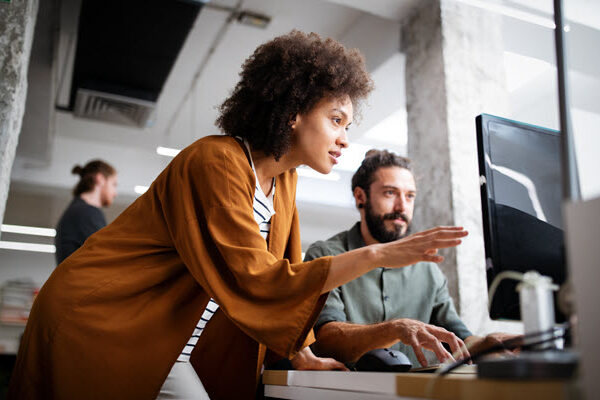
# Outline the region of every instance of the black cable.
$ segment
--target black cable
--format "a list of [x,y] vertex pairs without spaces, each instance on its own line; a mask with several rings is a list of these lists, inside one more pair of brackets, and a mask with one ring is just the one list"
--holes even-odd
[[[505,340],[498,344],[462,359],[450,365],[441,371],[439,375],[445,375],[457,368],[472,361],[475,361],[485,355],[504,350],[513,350],[520,347],[522,350],[526,350],[542,344],[566,337],[570,329],[570,324],[567,323],[562,334],[556,337],[555,333],[559,328],[554,327],[544,331],[536,332]],[[547,338],[531,343],[523,343],[528,339],[533,339],[544,336],[552,333],[552,337]]]

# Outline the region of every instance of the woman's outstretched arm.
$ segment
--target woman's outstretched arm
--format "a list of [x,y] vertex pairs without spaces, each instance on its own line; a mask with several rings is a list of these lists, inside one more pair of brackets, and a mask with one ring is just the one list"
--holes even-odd
[[445,259],[437,253],[438,249],[454,247],[461,243],[461,239],[469,234],[461,227],[441,227],[433,228],[392,242],[370,245],[334,256],[331,265],[328,276],[322,289],[322,293],[328,292],[376,268],[383,266],[390,267],[404,267],[423,261],[439,263]]

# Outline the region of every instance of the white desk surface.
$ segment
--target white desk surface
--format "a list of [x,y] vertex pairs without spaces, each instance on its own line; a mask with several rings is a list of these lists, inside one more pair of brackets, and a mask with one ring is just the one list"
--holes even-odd
[[322,400],[333,399],[361,400],[410,399],[477,400],[516,399],[537,400],[576,399],[574,381],[552,380],[525,381],[478,379],[476,374],[452,374],[438,378],[432,373],[397,373],[318,371],[264,371],[263,382],[265,386],[265,396],[286,399],[317,399]]

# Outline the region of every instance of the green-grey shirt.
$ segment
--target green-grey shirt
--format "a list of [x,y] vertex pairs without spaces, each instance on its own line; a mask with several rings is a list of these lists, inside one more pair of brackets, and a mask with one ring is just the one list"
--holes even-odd
[[[336,321],[360,324],[371,324],[399,318],[407,318],[414,319],[445,328],[463,339],[472,334],[459,318],[447,289],[447,280],[436,264],[423,262],[403,268],[377,268],[350,282],[331,291],[325,306],[316,324],[316,329],[328,322]],[[360,230],[360,223],[356,223],[349,231],[342,232],[326,240],[313,243],[306,252],[305,261],[324,256],[338,254],[365,246]],[[414,366],[420,366],[411,347],[398,342],[393,348],[407,354]]]

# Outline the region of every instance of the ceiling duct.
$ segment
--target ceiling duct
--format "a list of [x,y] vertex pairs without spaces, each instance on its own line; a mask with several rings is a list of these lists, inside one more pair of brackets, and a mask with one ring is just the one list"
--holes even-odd
[[151,125],[156,103],[171,70],[204,2],[187,0],[86,0],[82,2],[69,105],[69,109],[77,116],[132,126],[143,127]]
[[74,110],[76,116],[138,127],[142,128],[151,125],[153,118],[155,106],[155,102],[146,101],[128,97],[99,92],[82,88],[78,89]]

